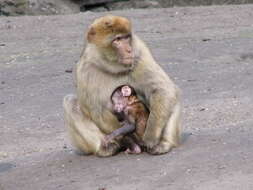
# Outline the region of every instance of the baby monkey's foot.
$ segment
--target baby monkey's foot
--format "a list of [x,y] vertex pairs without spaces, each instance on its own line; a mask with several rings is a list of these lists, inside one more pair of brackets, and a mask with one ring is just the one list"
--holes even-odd
[[141,151],[141,147],[138,145],[136,144],[131,147],[126,149],[125,152],[125,153],[130,154],[139,154],[143,151]]

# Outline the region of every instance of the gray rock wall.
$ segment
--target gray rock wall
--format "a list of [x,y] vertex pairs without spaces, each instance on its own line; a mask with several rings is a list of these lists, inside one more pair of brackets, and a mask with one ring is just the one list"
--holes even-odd
[[125,9],[140,8],[157,8],[179,6],[188,6],[211,5],[216,4],[220,5],[225,4],[238,4],[253,3],[253,0],[0,0],[0,15],[8,16],[27,15],[41,15],[64,14],[70,14],[77,13],[81,11],[97,11],[95,12],[105,11]]
[[0,0],[0,15],[10,16],[25,15],[43,15],[64,14],[69,14],[76,13],[80,12],[80,8],[78,4],[70,0]]

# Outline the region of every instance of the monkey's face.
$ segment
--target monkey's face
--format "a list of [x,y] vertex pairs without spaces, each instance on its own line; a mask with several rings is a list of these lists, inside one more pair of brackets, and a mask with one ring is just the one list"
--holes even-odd
[[122,35],[121,33],[121,35],[117,35],[112,42],[112,46],[115,50],[117,53],[118,59],[118,63],[126,65],[133,64],[134,60],[134,55],[133,53],[131,41],[132,41],[131,34]]
[[113,110],[119,113],[123,111],[126,108],[127,104],[128,98],[123,96],[120,90],[119,90],[115,92],[112,97]]
[[118,102],[114,104],[114,110],[119,113],[123,111],[125,107],[126,106],[122,103],[124,102]]
[[127,98],[125,97],[120,96],[122,97],[117,97],[113,98],[113,110],[119,113],[123,111],[124,111],[125,107],[126,109],[127,103]]
[[134,55],[132,45],[131,24],[129,20],[123,17],[113,16],[106,16],[98,19],[94,21],[94,23],[90,26],[87,37],[89,43],[92,43],[96,45],[101,51],[101,53],[110,55],[111,59],[115,57],[115,59],[119,63],[123,65],[130,65],[134,63]]

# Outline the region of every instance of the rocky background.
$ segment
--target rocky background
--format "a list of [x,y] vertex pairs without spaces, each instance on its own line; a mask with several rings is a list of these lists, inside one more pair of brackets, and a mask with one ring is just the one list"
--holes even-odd
[[0,0],[0,16],[7,16],[30,15],[43,15],[66,14],[70,14],[82,12],[87,11],[95,11],[93,12],[107,11],[124,9],[143,8],[161,8],[177,6],[188,6],[211,5],[236,4],[240,4],[253,3],[253,0]]

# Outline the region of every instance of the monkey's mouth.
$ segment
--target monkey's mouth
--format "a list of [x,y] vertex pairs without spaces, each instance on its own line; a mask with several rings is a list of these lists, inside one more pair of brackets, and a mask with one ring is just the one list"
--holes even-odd
[[134,62],[134,58],[130,57],[126,57],[128,58],[124,58],[119,61],[124,65],[132,65]]

